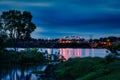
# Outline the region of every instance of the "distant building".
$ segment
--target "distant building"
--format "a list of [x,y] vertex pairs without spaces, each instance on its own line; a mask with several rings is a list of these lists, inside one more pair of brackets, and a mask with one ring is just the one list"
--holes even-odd
[[84,39],[79,36],[72,36],[68,37],[70,36],[65,36],[65,37],[58,40],[58,43],[77,43],[84,42],[88,42],[88,41]]

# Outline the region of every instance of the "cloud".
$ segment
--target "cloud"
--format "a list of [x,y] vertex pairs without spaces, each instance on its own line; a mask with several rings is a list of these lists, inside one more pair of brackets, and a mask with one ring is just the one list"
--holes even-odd
[[52,6],[52,3],[44,2],[36,2],[38,3],[34,2],[30,2],[16,1],[1,1],[0,4],[3,5],[14,6],[18,7],[17,6],[30,7],[48,7]]
[[90,39],[92,35],[92,38],[98,38],[99,39],[101,37],[114,36],[120,37],[119,36],[120,34],[118,33],[112,33],[108,32],[104,33],[98,32],[60,32],[62,33],[58,32],[51,32],[53,33],[49,32],[34,32],[34,34],[32,34],[32,37],[35,38],[40,39],[38,38],[48,39],[48,38],[52,39],[59,38],[63,38],[65,36],[81,36],[83,38]]
[[102,9],[110,12],[119,12],[120,14],[120,7],[119,9],[113,8],[104,8]]
[[15,9],[22,10],[22,11],[26,10],[31,12],[33,16],[33,22],[36,24],[37,28],[33,33],[36,37],[38,34],[38,38],[40,35],[41,37],[46,36],[46,37],[50,36],[54,36],[56,37],[62,35],[69,35],[75,34],[73,35],[82,34],[87,34],[85,33],[92,34],[106,34],[104,33],[113,34],[119,34],[120,28],[120,6],[120,0],[27,0],[23,1],[17,0],[1,0],[0,3],[0,11],[8,10],[11,9]]

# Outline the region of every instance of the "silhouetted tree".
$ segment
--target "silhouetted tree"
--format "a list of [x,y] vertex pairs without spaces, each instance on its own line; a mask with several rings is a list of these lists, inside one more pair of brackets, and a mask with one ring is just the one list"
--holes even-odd
[[25,39],[28,38],[26,39],[30,38],[30,33],[34,31],[36,27],[34,23],[32,21],[32,16],[30,12],[24,11],[22,14],[20,11],[14,10],[8,10],[10,11],[6,11],[2,13],[0,17],[1,21],[0,24],[1,22],[1,30],[4,30],[9,36],[9,37],[13,39],[13,38],[20,39]]
[[11,10],[7,11],[2,12],[1,16],[0,14],[0,31],[2,31],[6,32],[6,33],[10,39],[11,39],[15,42],[13,43],[16,43],[16,39],[30,39],[31,38],[30,34],[34,31],[36,27],[34,23],[32,21],[32,16],[30,12],[25,11],[21,12],[16,10]]

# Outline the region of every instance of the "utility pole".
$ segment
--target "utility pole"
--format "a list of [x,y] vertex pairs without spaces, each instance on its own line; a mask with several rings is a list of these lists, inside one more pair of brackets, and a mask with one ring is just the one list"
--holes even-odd
[[93,39],[92,41],[93,35],[91,33],[90,37],[90,41],[89,42],[91,46],[92,49],[93,47]]

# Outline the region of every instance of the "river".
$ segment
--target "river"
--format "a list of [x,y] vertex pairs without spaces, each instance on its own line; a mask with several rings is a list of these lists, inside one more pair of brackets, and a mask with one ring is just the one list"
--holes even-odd
[[[8,65],[10,66],[6,65],[1,65],[0,70],[0,80],[51,80],[49,79],[43,78],[37,75],[32,73],[33,71],[41,69],[43,66],[32,66],[24,65],[26,66],[22,65],[17,66],[19,65]],[[43,52],[48,52],[48,54],[58,54],[62,56],[67,60],[70,58],[81,57],[90,57],[88,56],[93,57],[105,57],[107,55],[106,50],[107,49],[88,49],[72,48],[58,48],[60,49],[54,48],[53,49],[47,48],[39,48],[38,51]],[[27,49],[19,48],[18,51],[25,50]],[[8,50],[11,50],[11,48],[8,48]]]

